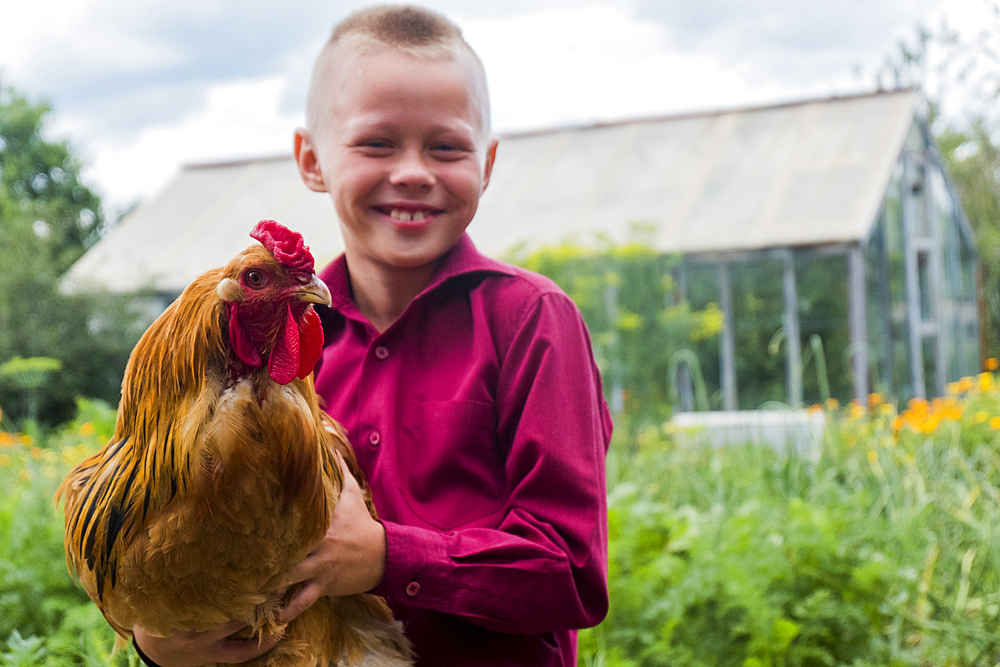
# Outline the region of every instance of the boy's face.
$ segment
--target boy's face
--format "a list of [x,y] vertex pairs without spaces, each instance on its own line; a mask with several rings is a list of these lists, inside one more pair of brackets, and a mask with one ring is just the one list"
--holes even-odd
[[458,58],[424,60],[389,48],[367,53],[347,52],[336,45],[319,57],[327,59],[318,82],[322,114],[313,120],[312,132],[298,130],[294,146],[301,175],[311,190],[330,192],[341,222],[349,264],[354,271],[359,262],[379,270],[408,269],[432,265],[455,244],[473,218],[481,195],[487,186],[497,143],[485,136],[472,67]]

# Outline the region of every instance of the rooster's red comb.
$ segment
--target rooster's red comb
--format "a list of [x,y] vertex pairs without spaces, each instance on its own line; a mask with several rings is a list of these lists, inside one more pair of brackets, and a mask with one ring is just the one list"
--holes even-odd
[[314,259],[300,234],[293,231],[273,220],[261,220],[251,232],[250,236],[264,245],[274,256],[277,261],[288,270],[293,270],[314,272]]

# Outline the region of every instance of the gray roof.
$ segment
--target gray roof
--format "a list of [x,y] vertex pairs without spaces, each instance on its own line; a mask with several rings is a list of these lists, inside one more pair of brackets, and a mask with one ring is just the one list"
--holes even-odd
[[[572,238],[588,243],[596,232],[625,241],[632,222],[651,223],[656,229],[654,245],[663,252],[701,253],[770,247],[844,243],[865,239],[875,219],[894,167],[914,120],[914,95],[908,90],[815,100],[772,106],[563,128],[501,137],[492,179],[469,231],[481,251],[498,257],[517,244],[535,245]],[[320,265],[343,250],[330,197],[312,192],[301,183],[291,156],[184,167],[159,195],[141,205],[72,266],[66,282],[74,286],[94,285],[118,291],[142,286],[177,293],[196,275],[223,262],[250,243],[247,233],[259,218],[273,218],[302,233]]]

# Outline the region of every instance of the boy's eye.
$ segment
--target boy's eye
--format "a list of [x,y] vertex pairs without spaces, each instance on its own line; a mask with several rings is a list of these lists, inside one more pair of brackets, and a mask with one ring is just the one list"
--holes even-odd
[[393,148],[392,143],[387,140],[379,139],[369,139],[360,141],[355,144],[355,148],[365,154],[377,156],[387,155]]
[[448,143],[433,144],[430,149],[432,154],[439,159],[458,159],[470,151],[464,147],[456,144]]

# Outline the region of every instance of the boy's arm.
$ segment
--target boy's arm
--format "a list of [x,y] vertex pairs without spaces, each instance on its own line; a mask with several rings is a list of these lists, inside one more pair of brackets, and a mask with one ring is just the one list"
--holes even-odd
[[497,392],[498,424],[502,443],[507,444],[506,475],[510,492],[503,520],[497,529],[469,528],[443,532],[385,522],[387,554],[384,582],[375,592],[405,604],[456,615],[483,627],[510,633],[534,634],[559,629],[597,625],[607,612],[607,527],[605,459],[611,426],[586,328],[576,307],[563,293],[544,294],[523,317],[502,363]]

